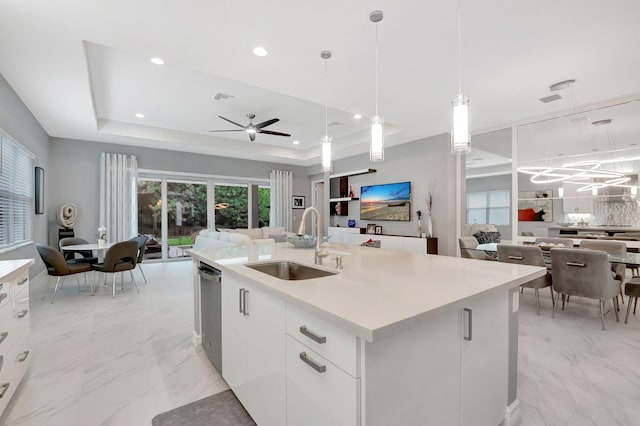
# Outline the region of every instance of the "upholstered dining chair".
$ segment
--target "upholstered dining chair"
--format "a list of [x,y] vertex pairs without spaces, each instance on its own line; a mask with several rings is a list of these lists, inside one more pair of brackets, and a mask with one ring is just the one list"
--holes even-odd
[[640,276],[635,276],[626,283],[625,288],[625,294],[629,296],[627,310],[624,323],[627,324],[630,311],[631,311],[632,299],[636,300],[635,301],[633,314],[636,315],[636,309],[637,305],[638,297],[640,297]]
[[[86,240],[79,238],[67,237],[69,238],[62,238],[59,242],[59,247],[66,261],[67,260],[75,260],[81,262],[90,263],[97,263],[99,258],[94,257],[91,250],[67,251],[63,251],[63,247],[74,245],[89,244]],[[76,254],[78,254],[82,257],[76,258]]]
[[572,295],[600,300],[600,314],[602,326],[602,330],[605,330],[604,313],[604,304],[607,299],[611,299],[614,306],[616,321],[619,321],[616,297],[619,291],[620,281],[615,279],[611,270],[607,253],[599,250],[567,249],[551,248],[553,282],[552,285],[555,292],[555,302],[552,315],[554,319],[558,303],[558,297],[561,293],[563,297],[562,309],[564,310],[564,295]]
[[142,269],[141,264],[144,258],[148,237],[144,235],[139,235],[131,239],[132,241],[136,241],[138,245],[137,263],[137,267],[140,271],[146,284],[147,284],[147,280],[143,270]]
[[[40,244],[36,244],[36,247],[39,254],[47,269],[47,273],[49,278],[41,299],[44,299],[49,288],[49,282],[52,277],[57,277],[56,283],[51,298],[51,304],[55,303],[55,297],[58,290],[63,284],[66,276],[91,271],[91,265],[87,263],[81,263],[70,261],[66,261],[61,253],[57,250],[55,248]],[[78,289],[80,290],[78,282]]]
[[478,242],[475,237],[471,236],[467,236],[459,238],[459,242],[461,257],[466,258],[481,260],[496,261],[496,259],[488,255],[481,250],[474,249],[478,246]]
[[[600,250],[615,256],[624,256],[627,251],[626,243],[621,241],[601,240],[581,240],[580,247],[581,249]],[[626,264],[622,263],[611,263],[611,269],[615,274],[615,279],[620,281],[621,285],[619,291],[623,304],[624,302],[622,287],[623,283],[624,285],[626,269]]]
[[[542,252],[538,246],[510,245],[500,244],[497,246],[498,260],[500,262],[535,266],[546,267]],[[536,303],[536,312],[539,316],[540,303],[539,302],[539,288],[550,287],[552,305],[555,305],[553,290],[551,286],[551,280],[548,272],[546,275],[535,279],[522,285],[521,287],[531,288],[535,289]]]
[[[91,265],[91,269],[95,271],[112,274],[112,297],[115,298],[115,285],[116,273],[120,272],[129,271],[133,283],[138,293],[140,293],[132,271],[135,268],[138,255],[138,241],[130,240],[121,242],[115,244],[108,249],[105,255],[104,262]],[[92,294],[94,294],[93,283],[92,284]],[[122,284],[122,289],[125,287]]]

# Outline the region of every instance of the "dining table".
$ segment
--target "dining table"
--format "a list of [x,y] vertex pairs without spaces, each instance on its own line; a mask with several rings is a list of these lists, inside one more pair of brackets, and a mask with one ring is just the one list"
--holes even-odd
[[103,244],[93,243],[89,243],[85,244],[71,245],[61,247],[63,252],[73,252],[86,251],[90,250],[96,253],[99,262],[101,263],[103,262],[105,253],[114,243],[107,243]]
[[[624,264],[631,267],[636,266],[640,266],[640,253],[628,252],[621,256],[619,255],[613,255],[609,254],[608,259],[610,263],[619,263]],[[483,243],[485,244],[480,244],[474,249],[488,252],[497,253],[497,246],[501,243]],[[543,254],[547,254],[551,248],[557,248],[557,246],[545,245],[539,245],[543,251]]]

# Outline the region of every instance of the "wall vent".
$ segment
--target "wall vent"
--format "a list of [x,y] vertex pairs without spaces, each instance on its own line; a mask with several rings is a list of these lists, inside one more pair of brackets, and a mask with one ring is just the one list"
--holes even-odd
[[345,123],[339,122],[332,122],[327,124],[327,127],[331,127],[340,126],[344,124]]
[[234,98],[234,96],[226,94],[219,92],[217,92],[213,95],[212,100],[226,102],[224,103],[229,103],[233,102]]

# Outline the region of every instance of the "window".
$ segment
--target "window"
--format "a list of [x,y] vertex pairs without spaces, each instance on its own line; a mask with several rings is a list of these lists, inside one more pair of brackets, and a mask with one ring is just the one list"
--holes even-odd
[[509,225],[510,221],[510,191],[492,191],[488,192],[467,193],[467,224],[482,224]]
[[34,173],[32,156],[18,144],[0,133],[0,250],[5,251],[31,240],[32,236],[33,177]]
[[259,186],[258,191],[258,199],[259,219],[258,221],[259,227],[269,226],[270,222],[270,187],[263,186]]
[[214,189],[215,197],[215,227],[227,229],[244,228],[248,228],[248,184],[216,183]]

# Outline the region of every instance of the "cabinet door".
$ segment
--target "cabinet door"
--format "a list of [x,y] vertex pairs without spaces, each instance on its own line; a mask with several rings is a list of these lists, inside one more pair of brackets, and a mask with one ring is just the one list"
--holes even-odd
[[256,422],[261,425],[283,425],[285,421],[285,309],[282,301],[231,273],[226,273],[223,277],[222,287],[223,291],[223,332],[223,376],[236,395]]
[[286,355],[287,371],[287,425],[306,426],[355,426],[360,424],[360,380],[351,376],[302,343],[287,335],[287,351]]
[[498,290],[474,297],[465,307],[471,311],[461,311],[463,335],[471,340],[463,340],[461,362],[461,425],[498,425],[503,421],[507,404],[508,374],[508,323],[509,319],[507,290]]

